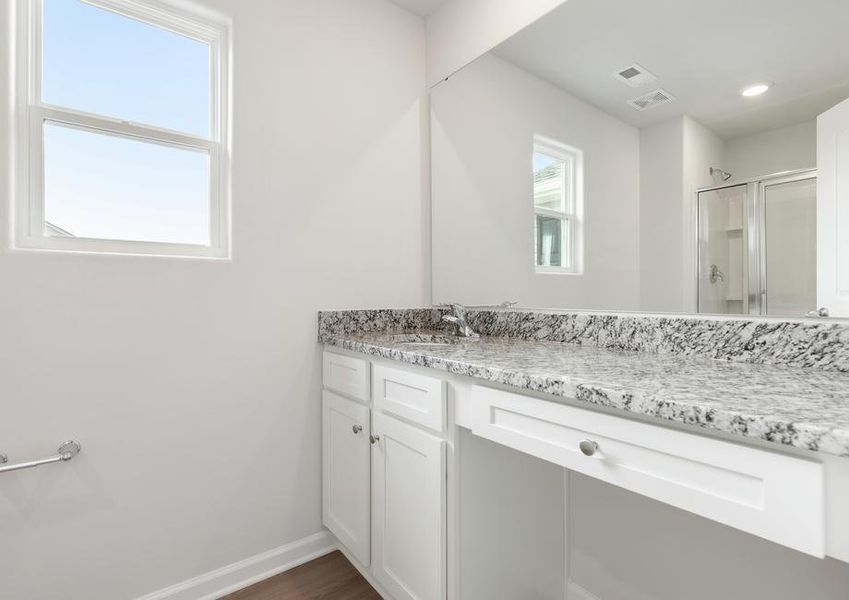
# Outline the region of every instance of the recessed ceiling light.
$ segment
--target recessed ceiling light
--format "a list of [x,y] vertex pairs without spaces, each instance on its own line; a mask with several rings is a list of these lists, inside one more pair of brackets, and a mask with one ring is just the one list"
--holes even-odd
[[753,84],[743,89],[740,93],[745,97],[751,97],[760,95],[766,92],[770,88],[772,84],[767,82],[761,82],[759,83]]

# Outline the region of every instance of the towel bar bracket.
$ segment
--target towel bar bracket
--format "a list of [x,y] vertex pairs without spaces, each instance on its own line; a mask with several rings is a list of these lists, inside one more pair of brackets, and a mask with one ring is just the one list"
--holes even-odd
[[8,472],[37,467],[42,465],[68,461],[74,458],[81,450],[81,446],[79,442],[71,440],[63,443],[59,447],[56,455],[47,458],[15,464],[7,465],[8,457],[4,454],[0,453],[0,473]]

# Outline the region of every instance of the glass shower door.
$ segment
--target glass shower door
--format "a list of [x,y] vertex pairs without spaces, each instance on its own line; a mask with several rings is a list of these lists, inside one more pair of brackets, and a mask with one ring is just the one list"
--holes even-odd
[[816,177],[803,178],[789,178],[772,182],[764,182],[761,193],[763,217],[762,279],[763,315],[802,316],[817,308],[816,255]]
[[748,185],[744,184],[720,189],[701,191],[698,195],[698,312],[713,314],[745,314],[749,312],[748,297],[748,260],[747,209]]

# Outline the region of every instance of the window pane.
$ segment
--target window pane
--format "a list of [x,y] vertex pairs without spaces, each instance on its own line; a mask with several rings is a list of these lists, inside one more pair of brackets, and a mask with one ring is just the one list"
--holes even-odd
[[536,218],[537,262],[537,266],[564,267],[568,266],[564,252],[567,247],[565,220],[539,215]]
[[79,0],[44,0],[42,100],[49,104],[203,136],[210,136],[210,49],[208,44],[89,5]]
[[567,203],[565,195],[568,189],[568,180],[569,170],[566,162],[538,152],[534,154],[534,201],[536,207],[565,212]]
[[75,129],[47,122],[44,127],[44,168],[45,234],[101,239],[209,245],[210,216],[209,211],[209,155],[204,153]]

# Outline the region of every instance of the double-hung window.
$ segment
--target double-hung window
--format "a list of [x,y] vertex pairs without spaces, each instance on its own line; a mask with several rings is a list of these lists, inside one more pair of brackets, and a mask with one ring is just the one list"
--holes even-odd
[[533,168],[533,194],[535,222],[535,264],[537,273],[559,273],[578,274],[582,272],[582,233],[583,193],[583,156],[581,151],[546,138],[536,137],[534,141]]
[[187,13],[155,0],[19,0],[21,42],[18,49],[19,170],[15,219],[15,245],[21,248],[210,257],[229,257],[228,106],[229,26],[225,20]]

